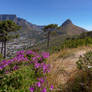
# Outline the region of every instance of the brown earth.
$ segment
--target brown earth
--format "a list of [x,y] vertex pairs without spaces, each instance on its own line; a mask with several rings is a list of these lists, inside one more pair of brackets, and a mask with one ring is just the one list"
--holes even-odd
[[48,62],[51,66],[51,70],[48,76],[48,80],[50,85],[53,84],[54,86],[54,88],[59,88],[60,85],[62,85],[66,84],[69,79],[70,78],[77,72],[76,61],[78,61],[78,60],[80,56],[80,55],[84,55],[87,51],[92,50],[92,48],[90,47],[82,47],[74,49],[69,49],[63,50],[58,53],[56,53],[52,55],[49,57]]

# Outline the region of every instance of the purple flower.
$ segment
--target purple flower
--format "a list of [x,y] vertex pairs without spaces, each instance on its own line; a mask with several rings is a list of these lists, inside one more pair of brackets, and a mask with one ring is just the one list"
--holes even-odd
[[49,53],[47,52],[42,52],[42,55],[44,59],[49,57]]
[[48,73],[49,71],[50,65],[48,64],[42,63],[43,73]]
[[[47,89],[42,87],[44,86],[43,82],[44,83],[46,79],[45,79],[44,73],[48,73],[49,71],[49,65],[44,62],[44,61],[47,57],[48,59],[49,53],[45,52],[44,51],[41,55],[31,50],[27,51],[26,52],[24,51],[20,51],[16,52],[16,56],[13,58],[9,60],[4,60],[0,62],[0,68],[1,72],[5,67],[5,71],[4,71],[6,74],[12,71],[11,70],[13,70],[13,71],[19,69],[22,64],[27,65],[32,64],[33,68],[34,66],[33,70],[35,71],[36,70],[40,70],[36,72],[40,73],[39,72],[43,74],[40,74],[44,76],[44,77],[36,79],[39,81],[37,82],[32,86],[29,88],[30,92],[34,92],[35,91],[35,87],[36,87],[42,91],[40,92],[47,92]],[[51,85],[50,90],[54,89],[53,88],[53,85]],[[10,67],[7,67],[8,66]]]
[[25,54],[30,55],[36,55],[36,53],[31,50],[29,50],[25,52],[27,53]]
[[40,78],[40,82],[43,83],[44,83],[44,79],[42,78]]
[[19,67],[15,65],[13,68],[13,70],[17,70],[18,68]]
[[35,63],[35,68],[39,68],[40,66],[40,64],[39,63]]
[[0,68],[1,71],[3,69],[1,65]]
[[29,61],[27,57],[26,58],[25,56],[24,61]]
[[33,53],[33,51],[29,50],[25,52],[27,53],[25,54],[29,55]]
[[39,82],[36,83],[38,87],[41,87],[41,83]]
[[34,92],[34,88],[32,87],[29,88],[30,92]]
[[46,89],[47,88],[42,88],[44,89],[40,92],[47,92]]
[[44,83],[44,79],[42,78],[38,78],[38,80],[42,83]]
[[44,58],[40,57],[40,61],[44,60],[42,59]]
[[51,85],[50,90],[53,90],[54,86],[53,88],[53,85]]
[[18,51],[17,50],[16,55],[24,54],[24,51]]
[[37,62],[38,61],[37,57],[32,57],[32,60]]
[[8,59],[7,63],[10,64],[15,60],[13,59],[9,60]]

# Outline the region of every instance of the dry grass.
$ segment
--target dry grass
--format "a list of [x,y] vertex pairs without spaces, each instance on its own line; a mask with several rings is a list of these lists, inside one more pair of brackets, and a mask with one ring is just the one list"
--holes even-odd
[[49,75],[48,73],[48,77],[49,85],[53,84],[55,89],[56,88],[57,88],[61,85],[62,85],[66,84],[68,80],[74,76],[77,71],[76,64],[76,60],[77,62],[80,56],[81,55],[82,55],[87,52],[87,51],[92,50],[92,47],[78,47],[80,48],[68,49],[62,50],[58,53],[55,53],[49,57],[48,62],[50,65],[51,63],[51,71]]

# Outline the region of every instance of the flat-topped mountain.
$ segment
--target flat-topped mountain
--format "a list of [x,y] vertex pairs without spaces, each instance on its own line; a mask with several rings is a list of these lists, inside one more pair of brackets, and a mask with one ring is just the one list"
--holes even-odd
[[1,21],[6,20],[13,20],[14,21],[18,18],[16,17],[18,16],[14,15],[2,14],[1,16],[0,14],[0,19]]
[[62,34],[75,35],[77,35],[87,31],[87,30],[73,24],[71,20],[69,19],[67,19],[60,27],[60,32],[61,30]]
[[[32,37],[30,38],[39,37],[37,36],[43,32],[42,29],[44,26],[41,26],[33,24],[29,22],[22,18],[20,18],[13,14],[11,15],[6,14],[2,14],[1,16],[0,14],[0,21],[6,20],[10,20],[14,21],[14,22],[22,27],[22,28],[19,32],[19,34],[23,37]],[[77,26],[73,24],[71,20],[69,19],[68,19],[60,26],[60,30],[57,32],[61,34],[73,35],[77,35],[81,33],[88,31],[87,30]]]
[[0,14],[0,21],[8,20],[12,20],[13,21],[17,24],[23,27],[21,28],[23,29],[32,30],[41,31],[41,30],[40,26],[36,25],[33,24],[29,22],[22,18],[20,18],[15,15],[2,14],[1,16]]
[[[14,22],[22,27],[21,30],[18,31],[18,32],[20,36],[20,37],[30,39],[33,41],[34,40],[38,42],[38,41],[43,40],[44,40],[44,36],[45,38],[44,33],[42,30],[44,26],[41,26],[33,24],[22,18],[20,18],[13,14],[9,15],[10,14],[3,14],[1,15],[0,16],[0,21],[9,20],[15,21]],[[57,31],[58,35],[56,36],[64,34],[67,35],[77,35],[87,31],[87,30],[84,29],[73,24],[71,20],[69,19],[68,19],[59,27],[61,28]]]
[[41,34],[42,34],[42,30],[43,26],[36,25],[29,22],[22,18],[20,18],[13,14],[9,15],[10,14],[3,14],[1,15],[0,16],[0,21],[8,20],[12,20],[13,21],[17,24],[21,26],[21,30],[18,31],[18,32],[20,36],[21,37],[31,39],[38,40],[43,38]]

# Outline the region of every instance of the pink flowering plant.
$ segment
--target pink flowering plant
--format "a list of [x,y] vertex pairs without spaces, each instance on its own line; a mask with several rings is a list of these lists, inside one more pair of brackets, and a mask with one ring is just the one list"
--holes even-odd
[[51,87],[48,87],[48,82],[46,78],[46,76],[50,70],[50,65],[48,64],[46,64],[46,60],[49,56],[49,53],[46,52],[38,53],[31,50],[27,50],[29,51],[19,51],[17,52],[15,57],[7,60],[2,60],[0,63],[0,92],[50,92],[53,88],[52,84]]

